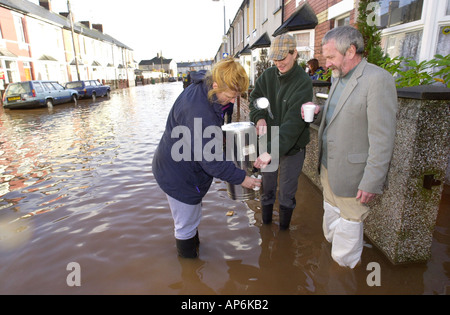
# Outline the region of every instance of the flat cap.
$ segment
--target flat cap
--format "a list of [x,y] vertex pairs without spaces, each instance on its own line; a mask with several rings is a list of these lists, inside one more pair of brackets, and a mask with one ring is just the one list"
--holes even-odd
[[292,51],[296,49],[297,45],[296,41],[294,37],[288,34],[282,34],[274,39],[272,43],[270,48],[269,59],[276,60],[282,60],[286,58],[290,50],[291,51]]

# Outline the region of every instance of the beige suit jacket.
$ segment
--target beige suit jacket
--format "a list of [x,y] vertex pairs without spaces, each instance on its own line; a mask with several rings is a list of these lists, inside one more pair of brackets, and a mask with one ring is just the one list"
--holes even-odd
[[[344,197],[355,197],[359,189],[371,193],[382,194],[393,150],[396,126],[397,100],[397,93],[394,79],[391,74],[381,68],[369,63],[364,58],[358,65],[342,93],[333,115],[327,126],[325,121],[329,100],[325,105],[319,130],[319,164],[322,150],[322,136],[325,129],[327,133],[327,167],[331,189],[336,195]],[[336,84],[332,85],[329,95],[330,100]]]

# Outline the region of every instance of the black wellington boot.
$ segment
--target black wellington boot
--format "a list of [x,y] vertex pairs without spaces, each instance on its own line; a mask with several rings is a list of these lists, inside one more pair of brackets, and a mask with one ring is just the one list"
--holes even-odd
[[262,205],[262,218],[263,224],[269,224],[272,222],[273,208],[273,204],[269,204],[271,205]]
[[195,235],[192,239],[182,240],[176,239],[176,244],[179,257],[180,256],[186,258],[195,258],[199,255],[197,251],[199,242]]
[[195,236],[194,235],[195,242],[197,249],[198,250],[200,243],[198,229]]
[[280,205],[279,219],[280,225],[280,230],[285,230],[289,228],[290,223],[292,215],[294,209],[292,208],[288,208]]

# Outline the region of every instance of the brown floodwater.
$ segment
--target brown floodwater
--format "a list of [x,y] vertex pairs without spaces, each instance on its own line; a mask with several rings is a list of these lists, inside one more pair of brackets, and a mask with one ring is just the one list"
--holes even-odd
[[[234,201],[228,197],[225,182],[216,179],[203,201],[203,216],[199,231],[201,244],[199,259],[190,260],[177,257],[171,216],[166,199],[153,178],[151,164],[153,153],[164,129],[167,115],[175,99],[182,90],[181,82],[155,85],[139,86],[112,92],[110,99],[85,100],[53,107],[28,110],[0,110],[0,294],[188,294],[197,295],[215,294],[226,295],[263,294],[448,294],[450,282],[450,245],[449,216],[450,192],[447,185],[444,193],[433,241],[431,258],[428,262],[395,266],[376,248],[367,242],[363,252],[361,265],[352,270],[339,267],[331,260],[330,247],[321,233],[322,195],[305,177],[301,175],[297,197],[297,207],[294,213],[290,230],[279,231],[276,211],[273,224],[266,226],[261,224],[258,200],[248,202]],[[374,261],[380,265],[380,286],[369,286],[367,265]],[[225,215],[230,210],[236,213],[232,216]]]

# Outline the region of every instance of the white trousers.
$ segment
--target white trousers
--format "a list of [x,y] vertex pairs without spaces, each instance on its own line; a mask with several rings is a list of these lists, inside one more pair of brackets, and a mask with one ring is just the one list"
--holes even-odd
[[174,234],[176,239],[183,240],[191,239],[196,235],[198,227],[200,223],[202,214],[201,203],[194,205],[187,204],[179,201],[173,198],[166,194],[168,200],[174,222]]
[[369,208],[359,202],[356,198],[349,198],[336,196],[332,191],[328,181],[328,173],[326,168],[322,164],[321,171],[321,183],[323,187],[324,202],[323,231],[324,235],[328,242],[332,243],[331,256],[340,266],[354,268],[359,261],[363,250],[363,221],[368,214]]

